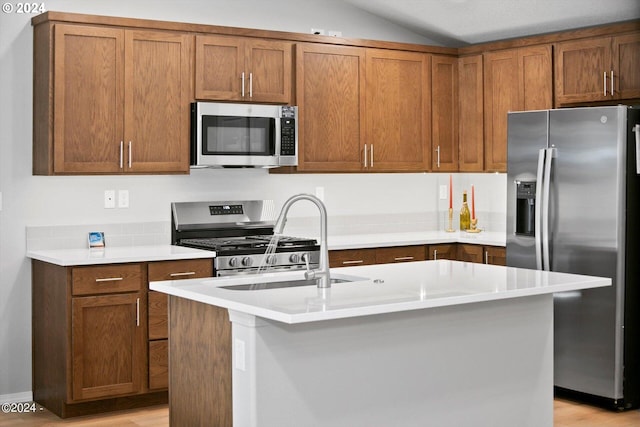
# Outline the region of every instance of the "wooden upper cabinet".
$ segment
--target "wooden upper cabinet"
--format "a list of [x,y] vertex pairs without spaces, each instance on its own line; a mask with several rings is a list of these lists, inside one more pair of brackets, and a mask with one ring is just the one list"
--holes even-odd
[[364,166],[363,157],[365,82],[365,50],[361,48],[302,43],[296,45],[296,91],[298,110],[299,153],[298,170],[305,171],[360,171]]
[[484,170],[484,115],[483,98],[484,94],[483,75],[483,58],[481,54],[460,58],[458,67],[459,73],[458,79],[459,93],[458,119],[459,127],[459,158],[458,167],[460,172],[480,172]]
[[203,100],[228,100],[254,102],[270,102],[286,104],[291,103],[292,67],[292,43],[288,42],[248,38],[210,35],[204,36],[198,35],[196,39],[196,59],[195,98]]
[[456,57],[432,55],[432,82],[431,86],[432,106],[431,134],[432,154],[431,170],[436,171],[458,171],[458,157],[459,153],[458,144],[459,131],[458,126],[458,104],[459,100],[458,61]]
[[638,73],[638,63],[640,63],[640,32],[616,37],[600,37],[557,43],[555,50],[556,96],[555,101],[557,106],[566,104],[636,98],[640,97],[640,73]]
[[[80,25],[54,24],[52,32],[46,27],[38,28],[35,33],[35,67],[43,69],[36,71],[34,89],[34,150],[34,174],[157,173],[189,173],[189,137],[192,36],[160,31],[142,31]],[[49,105],[49,80],[53,85],[53,104]],[[52,59],[48,59],[47,45],[53,53]],[[53,118],[51,125],[46,119],[45,114]]]
[[366,49],[366,132],[364,152],[365,156],[365,169],[371,171],[425,171],[429,169],[431,156],[430,131],[431,103],[430,66],[430,55],[412,52],[374,49]]
[[[54,27],[53,94],[53,143],[47,150],[49,131],[41,132],[34,143],[41,146],[34,146],[34,172],[42,174],[53,173],[117,173],[121,171],[121,143],[124,137],[123,111],[124,107],[124,33],[122,29],[65,25],[59,24]],[[35,128],[46,125],[44,116],[37,119],[34,114]],[[35,103],[45,103],[48,99],[37,96],[45,94],[36,93]],[[53,159],[48,156],[52,151]],[[49,76],[37,76],[43,79]],[[36,44],[41,41],[36,37]]]
[[192,36],[163,32],[141,31],[127,31],[125,35],[125,134],[126,148],[124,156],[126,160],[125,171],[134,173],[179,172],[187,173],[189,169],[190,130],[191,56]]
[[553,104],[552,91],[552,62],[550,45],[544,45],[484,53],[484,153],[485,171],[506,172],[507,163],[507,114],[511,111],[519,111],[552,108]]

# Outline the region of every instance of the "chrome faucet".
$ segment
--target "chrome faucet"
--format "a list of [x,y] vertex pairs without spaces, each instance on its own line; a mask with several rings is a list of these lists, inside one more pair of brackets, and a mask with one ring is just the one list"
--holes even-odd
[[284,228],[286,221],[288,212],[291,206],[296,202],[300,200],[307,200],[312,202],[318,207],[320,214],[320,257],[318,270],[314,271],[309,268],[308,259],[304,259],[307,265],[307,270],[304,277],[308,280],[318,278],[318,288],[328,288],[331,286],[330,277],[330,272],[328,258],[327,233],[327,214],[326,207],[320,199],[310,194],[298,194],[289,198],[284,204],[274,227],[274,233],[281,234]]

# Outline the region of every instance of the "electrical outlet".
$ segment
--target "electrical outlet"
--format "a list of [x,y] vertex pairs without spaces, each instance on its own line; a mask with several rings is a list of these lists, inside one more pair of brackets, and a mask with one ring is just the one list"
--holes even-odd
[[327,36],[342,37],[342,32],[338,30],[328,30],[327,34],[329,35]]
[[320,35],[325,35],[325,30],[323,29],[311,28],[311,34]]
[[440,185],[439,188],[439,198],[440,200],[444,200],[447,199],[448,195],[448,191],[447,193],[448,188],[447,185]]
[[127,190],[118,190],[118,208],[128,208],[129,206],[129,191]]
[[105,190],[104,193],[104,208],[106,209],[110,209],[115,208],[115,190]]
[[325,192],[325,191],[324,187],[316,187],[315,190],[315,196],[319,199],[324,202]]

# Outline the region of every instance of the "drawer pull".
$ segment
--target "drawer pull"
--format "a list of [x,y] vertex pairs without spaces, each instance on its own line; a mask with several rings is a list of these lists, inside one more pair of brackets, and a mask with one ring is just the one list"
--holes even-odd
[[345,265],[356,264],[360,264],[364,262],[363,260],[352,260],[348,261],[343,261],[342,264]]
[[186,272],[170,273],[170,277],[179,277],[195,275],[197,273],[193,271],[190,272]]
[[395,257],[394,260],[397,261],[405,261],[412,260],[415,258],[412,256],[406,256],[402,257]]
[[94,280],[98,283],[105,282],[119,281],[123,280],[123,277],[113,277],[109,278],[97,278]]
[[136,301],[136,326],[140,326],[140,298],[137,298]]

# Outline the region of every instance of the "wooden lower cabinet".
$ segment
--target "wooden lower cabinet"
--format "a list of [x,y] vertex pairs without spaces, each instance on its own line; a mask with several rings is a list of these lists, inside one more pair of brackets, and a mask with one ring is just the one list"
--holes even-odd
[[188,277],[210,277],[213,273],[212,259],[200,259],[162,262],[150,262],[79,266],[61,266],[32,259],[32,308],[33,400],[63,418],[166,403],[168,399],[168,347],[167,296],[148,291],[148,280]]
[[453,243],[451,244],[445,244],[429,245],[427,252],[428,256],[428,260],[435,260],[444,259],[453,260],[457,260],[457,244]]
[[457,255],[458,253],[458,260],[463,261],[488,264],[506,266],[506,248],[493,246],[485,246],[469,244],[458,244]]
[[425,245],[412,245],[406,246],[356,249],[338,250],[329,251],[329,263],[331,268],[340,267],[366,265],[392,263],[402,262],[421,261],[426,260]]

